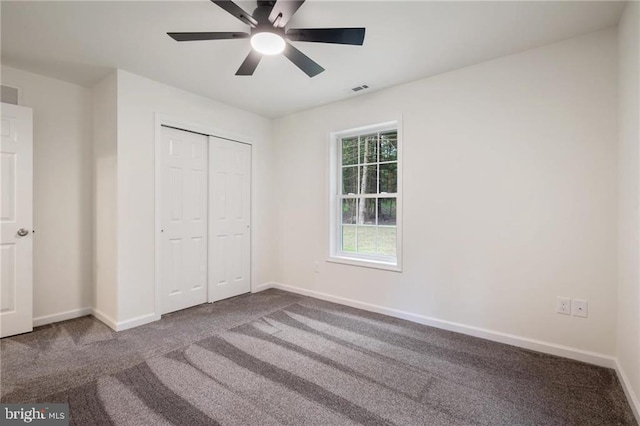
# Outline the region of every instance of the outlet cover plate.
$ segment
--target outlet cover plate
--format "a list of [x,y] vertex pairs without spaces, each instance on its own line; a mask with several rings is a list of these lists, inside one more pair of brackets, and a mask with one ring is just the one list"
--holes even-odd
[[571,303],[571,307],[572,315],[578,317],[582,317],[586,318],[588,315],[588,303],[586,300],[580,299],[573,299]]
[[570,315],[571,313],[571,299],[566,297],[557,297],[556,310],[557,313],[566,315]]

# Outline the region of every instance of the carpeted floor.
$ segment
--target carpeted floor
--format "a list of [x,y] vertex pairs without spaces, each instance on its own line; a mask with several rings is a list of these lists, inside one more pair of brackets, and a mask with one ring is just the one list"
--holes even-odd
[[393,424],[416,425],[636,425],[633,415],[613,370],[529,351],[271,289],[166,315],[158,322],[116,334],[91,316],[38,328],[32,333],[0,340],[1,402],[69,402],[72,424],[163,425],[272,425],[281,424],[300,425]]

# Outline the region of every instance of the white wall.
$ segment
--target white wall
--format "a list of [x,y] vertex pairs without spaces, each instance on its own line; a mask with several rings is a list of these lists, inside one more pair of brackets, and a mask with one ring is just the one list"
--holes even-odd
[[[274,121],[275,179],[279,241],[277,281],[286,285],[438,319],[609,355],[614,355],[617,294],[617,31],[607,30],[281,118]],[[404,142],[404,271],[400,273],[322,262],[328,257],[328,132],[387,121],[403,116]],[[588,320],[554,313],[557,295],[589,299]],[[313,261],[321,261],[320,272],[314,275]]]
[[640,6],[636,1],[627,4],[619,28],[619,93],[620,97],[619,112],[619,162],[620,166],[619,185],[619,240],[619,268],[618,345],[617,350],[620,366],[626,376],[635,400],[636,415],[640,418],[640,323],[640,141],[640,81]]
[[255,249],[252,253],[252,286],[273,280],[274,257],[272,251],[274,244],[272,204],[271,120],[123,71],[118,70],[118,215],[118,322],[127,325],[145,321],[155,313],[154,246],[155,237],[154,170],[155,114],[160,114],[205,127],[219,129],[225,133],[237,135],[241,139],[249,139],[254,143],[252,152],[255,167],[252,187],[254,222],[252,228]]
[[22,92],[22,105],[33,108],[34,118],[34,260],[34,321],[38,324],[64,319],[64,314],[70,311],[86,310],[91,306],[92,258],[92,158],[91,127],[92,119],[91,92],[86,88],[2,65],[2,84],[19,88]]
[[93,249],[94,263],[94,277],[93,284],[94,288],[93,307],[97,316],[111,325],[115,324],[117,315],[117,192],[117,74],[115,70],[93,88],[93,99],[94,191],[95,197],[93,223],[95,240]]

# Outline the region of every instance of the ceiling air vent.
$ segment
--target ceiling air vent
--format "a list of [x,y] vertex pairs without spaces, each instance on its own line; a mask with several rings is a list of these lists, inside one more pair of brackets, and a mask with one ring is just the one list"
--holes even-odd
[[0,98],[1,102],[11,104],[18,105],[18,96],[19,92],[17,88],[9,87],[10,86],[1,85],[1,91]]
[[351,90],[355,92],[358,92],[369,88],[369,86],[365,84],[363,84],[363,85],[352,88]]

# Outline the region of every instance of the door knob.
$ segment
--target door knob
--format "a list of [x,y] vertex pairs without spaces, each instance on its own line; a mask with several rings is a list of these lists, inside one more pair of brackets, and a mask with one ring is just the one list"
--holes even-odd
[[23,237],[29,234],[29,231],[26,229],[22,228],[18,230],[17,233],[18,236]]

